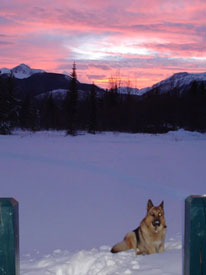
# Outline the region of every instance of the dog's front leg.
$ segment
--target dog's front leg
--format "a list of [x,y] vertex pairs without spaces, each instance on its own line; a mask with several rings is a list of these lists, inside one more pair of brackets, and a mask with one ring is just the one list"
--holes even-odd
[[156,253],[156,251],[154,247],[150,246],[151,247],[147,247],[147,254],[152,254]]
[[141,250],[139,250],[141,249],[137,247],[136,250],[136,255],[146,255],[147,253],[145,251]]
[[164,244],[161,244],[159,247],[159,248],[157,252],[164,252],[165,251]]
[[136,253],[136,255],[142,255],[144,253],[137,248]]

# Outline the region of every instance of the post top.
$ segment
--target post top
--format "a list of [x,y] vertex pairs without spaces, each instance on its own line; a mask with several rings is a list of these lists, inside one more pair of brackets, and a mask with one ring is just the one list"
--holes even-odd
[[195,201],[199,199],[205,199],[206,201],[206,194],[202,194],[204,195],[192,195],[188,196],[185,200],[186,202],[191,203],[193,201]]
[[10,205],[14,206],[18,205],[18,201],[17,201],[13,198],[0,198],[0,204],[5,206],[8,205],[9,206]]

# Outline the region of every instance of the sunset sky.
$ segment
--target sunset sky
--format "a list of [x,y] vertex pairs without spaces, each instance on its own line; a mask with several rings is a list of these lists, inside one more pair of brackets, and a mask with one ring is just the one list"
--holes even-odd
[[77,65],[77,75],[80,82],[94,83],[107,89],[109,77],[121,77],[124,86],[129,80],[132,86],[140,88],[149,86],[177,72],[206,72],[206,0],[80,0],[76,1],[64,0],[0,0],[0,67],[11,68],[23,62],[33,68],[42,69],[52,72],[71,72],[72,63],[75,61]]

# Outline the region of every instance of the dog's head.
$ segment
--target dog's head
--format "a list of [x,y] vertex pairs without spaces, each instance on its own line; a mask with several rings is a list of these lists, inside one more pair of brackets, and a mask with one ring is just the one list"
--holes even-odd
[[151,200],[148,200],[147,207],[147,215],[146,219],[149,226],[152,230],[152,231],[156,233],[160,232],[163,228],[166,228],[164,214],[164,201],[161,202],[159,206],[154,206]]

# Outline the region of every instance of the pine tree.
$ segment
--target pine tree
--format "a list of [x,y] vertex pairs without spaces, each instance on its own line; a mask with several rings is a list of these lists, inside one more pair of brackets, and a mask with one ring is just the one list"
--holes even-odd
[[97,120],[96,103],[96,93],[95,86],[96,85],[92,84],[90,93],[89,102],[90,100],[89,105],[90,109],[89,112],[90,116],[89,114],[89,127],[88,132],[94,134],[96,133],[97,124]]
[[46,107],[46,116],[45,120],[46,125],[46,129],[56,129],[57,125],[56,120],[56,106],[53,98],[51,94],[50,94],[46,100],[45,109]]
[[14,83],[14,78],[12,73],[8,78],[1,79],[0,82],[0,134],[11,134],[12,128],[18,125],[19,115],[20,106],[19,102],[14,96],[14,88],[15,90]]
[[9,122],[9,106],[7,98],[7,95],[5,89],[4,89],[2,81],[1,80],[0,87],[0,134],[2,135],[11,134],[11,126]]
[[37,129],[37,111],[31,99],[30,95],[27,95],[25,99],[22,104],[20,114],[20,127],[23,129],[28,129],[32,131],[38,130]]
[[67,115],[67,135],[76,135],[77,131],[77,108],[78,94],[77,81],[76,68],[76,64],[74,63],[73,65],[71,77],[72,77],[70,84],[70,88],[68,92],[67,93],[66,100],[66,104],[65,104],[67,111],[66,109]]

